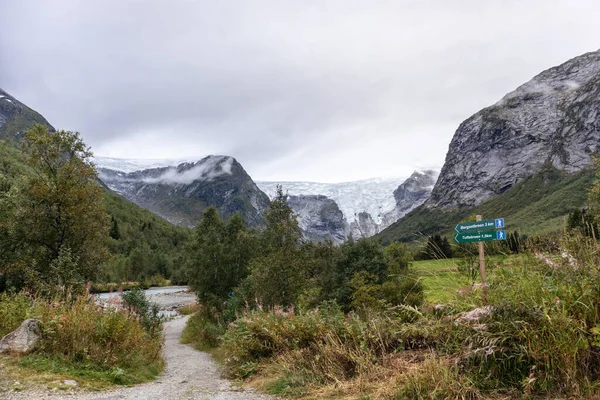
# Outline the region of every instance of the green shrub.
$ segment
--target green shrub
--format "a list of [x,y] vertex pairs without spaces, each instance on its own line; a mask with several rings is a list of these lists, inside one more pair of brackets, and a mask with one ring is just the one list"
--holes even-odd
[[189,318],[181,338],[181,342],[185,344],[190,344],[195,348],[202,351],[213,349],[220,345],[222,336],[226,329],[224,326],[208,318],[205,312],[201,309]]
[[0,293],[0,338],[19,327],[21,323],[31,315],[32,299],[26,293],[22,292],[17,294]]
[[130,291],[123,293],[122,298],[130,312],[134,312],[138,316],[141,323],[145,330],[152,336],[162,333],[162,322],[159,316],[159,310],[158,306],[148,301],[142,288],[135,288]]
[[266,359],[294,352],[303,354],[295,360],[317,375],[331,379],[354,376],[360,369],[379,362],[385,355],[406,349],[428,346],[433,347],[444,342],[442,338],[450,330],[446,324],[440,324],[436,321],[425,321],[416,329],[408,329],[413,325],[405,322],[401,314],[388,312],[374,312],[360,316],[354,313],[345,314],[333,303],[326,303],[322,308],[298,314],[277,308],[269,312],[253,311],[231,324],[223,338],[223,348],[228,356],[227,364],[233,376],[244,377],[253,372],[252,366]]

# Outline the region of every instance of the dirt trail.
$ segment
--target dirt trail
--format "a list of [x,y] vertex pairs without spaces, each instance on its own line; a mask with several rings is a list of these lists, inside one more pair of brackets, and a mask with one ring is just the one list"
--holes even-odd
[[154,400],[188,399],[243,400],[261,400],[274,399],[274,397],[263,395],[250,390],[237,387],[231,382],[220,377],[219,367],[208,354],[197,351],[189,346],[181,344],[179,340],[188,317],[181,317],[165,323],[165,340],[164,355],[166,363],[165,373],[159,377],[156,381],[127,388],[122,388],[100,393],[86,393],[82,392],[64,393],[40,392],[0,393],[0,397],[7,394],[9,400],[40,399],[75,399],[98,400],[145,399]]

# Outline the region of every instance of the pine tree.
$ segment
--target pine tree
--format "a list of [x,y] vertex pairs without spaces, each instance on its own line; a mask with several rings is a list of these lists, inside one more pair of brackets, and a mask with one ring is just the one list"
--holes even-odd
[[113,216],[111,216],[111,223],[109,232],[109,236],[116,240],[120,240],[120,231],[117,219]]

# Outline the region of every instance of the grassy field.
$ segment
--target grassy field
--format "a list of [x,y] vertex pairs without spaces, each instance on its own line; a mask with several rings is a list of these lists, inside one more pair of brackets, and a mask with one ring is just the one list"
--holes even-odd
[[[461,272],[461,265],[465,262],[463,259],[453,258],[449,259],[426,260],[413,262],[413,268],[420,278],[425,288],[425,298],[427,302],[432,304],[441,303],[449,303],[457,295],[457,291],[463,289],[467,288],[474,283],[465,273]],[[494,280],[494,271],[499,266],[513,264],[513,263],[526,261],[523,255],[502,255],[486,257],[486,267],[488,283]],[[475,284],[481,282],[478,275],[475,280]],[[479,263],[475,260],[475,267]]]
[[425,288],[425,297],[427,302],[434,303],[447,303],[456,295],[456,291],[467,286],[471,283],[467,277],[459,272],[458,267],[459,259],[440,259],[438,260],[426,260],[414,262],[413,267],[415,271],[419,276]]

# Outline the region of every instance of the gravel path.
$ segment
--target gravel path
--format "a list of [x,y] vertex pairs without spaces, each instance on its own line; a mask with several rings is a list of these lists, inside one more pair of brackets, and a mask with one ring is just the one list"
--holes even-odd
[[153,382],[139,385],[100,393],[73,392],[69,394],[64,393],[40,392],[0,393],[0,397],[7,394],[9,400],[50,399],[118,400],[125,399],[171,400],[176,399],[255,400],[274,400],[274,397],[259,394],[252,390],[239,388],[231,382],[220,377],[219,367],[208,354],[197,351],[189,346],[181,344],[179,340],[188,317],[181,317],[165,323],[165,340],[164,355],[166,363],[165,373]]

